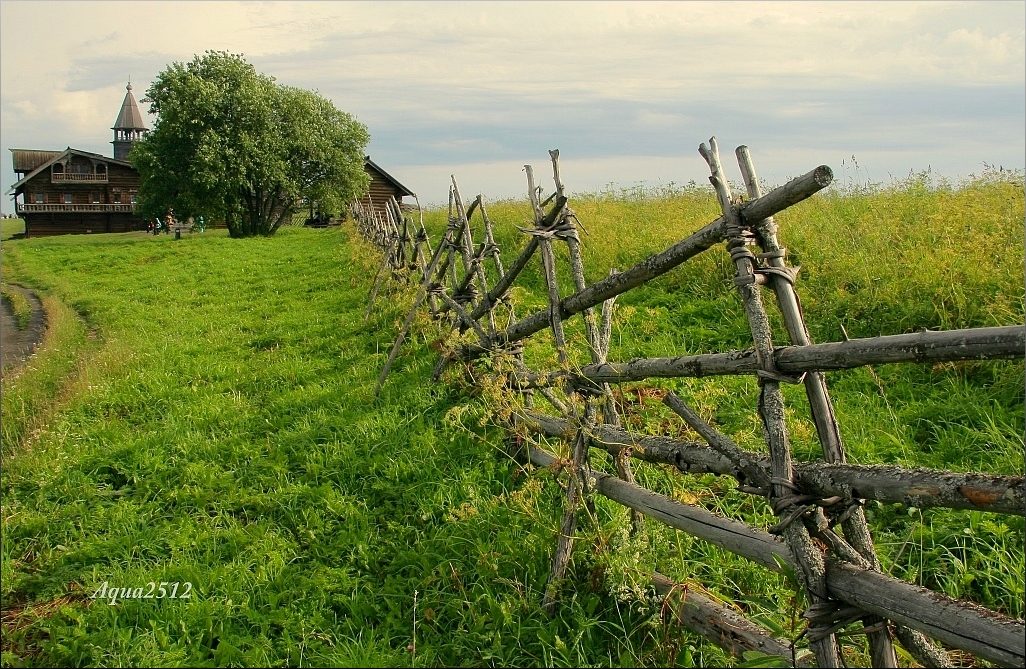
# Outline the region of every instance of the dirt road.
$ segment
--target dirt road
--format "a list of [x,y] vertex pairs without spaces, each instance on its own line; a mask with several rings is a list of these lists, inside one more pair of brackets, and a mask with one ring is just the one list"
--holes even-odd
[[25,296],[32,308],[32,314],[28,326],[22,330],[18,328],[11,306],[6,299],[0,300],[0,378],[18,368],[34,351],[42,339],[45,328],[45,317],[40,300],[34,293],[17,284],[8,284],[11,291],[18,292]]

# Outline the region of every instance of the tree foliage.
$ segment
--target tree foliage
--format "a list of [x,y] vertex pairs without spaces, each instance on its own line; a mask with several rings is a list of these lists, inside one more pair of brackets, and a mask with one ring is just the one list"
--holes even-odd
[[200,215],[224,219],[232,237],[273,234],[282,224],[290,222],[304,201],[318,202],[323,209],[336,211],[366,191],[369,181],[363,167],[364,152],[369,136],[365,126],[317,93],[276,83],[275,78],[258,73],[242,56],[209,50],[186,65],[176,61],[159,74],[146,93],[151,112],[158,117],[151,132],[133,148],[131,157],[142,178],[139,195],[140,212],[147,218],[161,217],[172,207],[179,218]]

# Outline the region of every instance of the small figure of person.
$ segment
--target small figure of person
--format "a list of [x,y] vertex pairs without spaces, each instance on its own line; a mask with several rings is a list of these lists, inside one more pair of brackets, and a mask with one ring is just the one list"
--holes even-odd
[[173,209],[169,209],[166,217],[165,226],[164,230],[165,234],[170,234],[170,229],[176,222]]
[[205,230],[205,223],[204,218],[201,214],[198,218],[197,223],[199,231],[199,232],[203,233]]

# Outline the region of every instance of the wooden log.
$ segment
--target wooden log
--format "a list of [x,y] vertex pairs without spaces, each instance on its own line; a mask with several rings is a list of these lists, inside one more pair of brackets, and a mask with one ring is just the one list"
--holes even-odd
[[[870,365],[898,363],[932,363],[974,360],[1023,358],[1026,350],[1026,326],[1019,325],[940,331],[928,331],[798,346],[774,347],[772,355],[777,371],[794,376],[814,371],[834,371]],[[754,349],[717,353],[670,357],[634,359],[626,362],[612,362],[585,365],[574,373],[558,372],[522,377],[526,386],[554,385],[560,383],[620,383],[653,378],[697,377],[757,373],[759,368]]]
[[[480,193],[475,199],[468,210],[464,211],[461,203],[457,204],[464,226],[464,230],[462,251],[466,264],[465,271],[468,276],[472,276],[477,282],[480,296],[487,295],[488,291],[487,278],[481,260],[485,247],[483,240],[478,253],[474,253],[470,219],[473,212],[481,203]],[[454,176],[452,182],[457,198],[461,197]],[[490,332],[494,332],[494,322],[492,322]]]
[[[664,575],[654,572],[650,581],[653,588],[662,597],[674,616],[683,626],[715,643],[735,657],[742,657],[745,652],[756,652],[779,657],[790,662],[795,658],[790,644],[775,638],[765,629],[752,622],[736,611],[703,594],[687,584],[676,583]],[[798,666],[811,666],[811,657],[807,654],[798,661]]]
[[[663,274],[722,240],[722,218],[717,220],[661,253],[651,257],[626,271],[593,284],[583,291],[566,298],[560,303],[560,315],[564,319],[638,286],[651,279]],[[506,343],[520,340],[545,328],[548,324],[548,310],[537,312],[522,319],[503,332],[498,333],[494,339]],[[476,357],[485,351],[471,347],[465,354],[466,357]]]
[[806,174],[802,175],[762,196],[741,204],[739,212],[743,223],[756,222],[770,217],[805,199],[829,185],[833,179],[833,173],[830,167],[825,165],[821,165]]
[[[684,504],[602,472],[592,471],[596,491],[609,498],[675,528],[710,542],[773,570],[779,570],[779,563],[789,564],[791,559],[789,550],[784,543],[766,532],[754,529],[740,522],[723,518],[701,508]],[[529,448],[529,461],[539,467],[553,467],[558,460],[550,453],[533,446]]]
[[[560,314],[564,319],[640,285],[667,272],[724,239],[724,219],[722,216],[663,252],[650,257],[621,273],[593,284],[586,289],[562,300],[560,304]],[[764,218],[813,195],[830,183],[833,174],[827,166],[820,167],[779,187],[761,198],[749,202],[741,209],[755,217]],[[503,344],[520,340],[547,327],[549,319],[547,309],[524,318],[497,335],[494,343]],[[466,358],[475,358],[487,352],[479,347],[467,347],[462,354]]]
[[[825,577],[829,593],[837,599],[925,633],[950,646],[968,651],[1002,666],[1023,666],[1026,661],[1026,626],[1022,620],[1015,620],[970,603],[959,601],[871,570],[861,570],[848,564],[829,561]],[[596,481],[596,491],[613,500],[775,571],[779,571],[782,565],[795,566],[787,546],[773,535],[715,515],[703,509],[684,504],[601,472],[591,472]],[[556,462],[555,456],[537,447],[529,447],[527,455],[529,461],[539,467],[552,467]]]
[[906,626],[895,626],[895,637],[917,662],[927,668],[943,668],[956,666],[946,652],[931,641],[923,634]]
[[588,439],[586,433],[593,426],[594,412],[593,402],[589,399],[585,404],[581,425],[574,440],[571,461],[570,479],[568,484],[563,518],[551,562],[549,574],[543,596],[542,607],[548,616],[554,613],[559,597],[559,588],[562,581],[572,553],[577,525],[577,513],[582,502],[587,503],[590,493],[588,482],[590,476]]
[[924,588],[898,581],[902,587],[895,587],[896,579],[874,571],[859,570],[846,563],[831,560],[828,565],[828,580],[831,593],[844,601],[908,627],[918,630],[946,644],[966,651],[1002,666],[1022,667],[1026,661],[1026,628],[1021,620],[1014,620],[968,602],[954,600]]
[[[890,504],[897,503],[921,508],[942,507],[1026,516],[1026,481],[1024,477],[951,472],[920,468],[903,468],[890,465],[871,465],[808,463],[795,463],[797,481],[802,492],[822,497],[847,496],[857,499],[870,499]],[[685,473],[712,473],[738,477],[737,468],[729,459],[703,444],[655,436],[638,436],[611,425],[596,425],[591,435],[593,444],[611,453],[617,453],[627,447],[632,457],[652,463],[670,465]],[[533,431],[566,439],[572,434],[572,427],[567,421],[535,412],[514,415],[516,422]],[[756,459],[760,467],[768,471],[768,464],[764,456]],[[758,481],[744,481],[758,486]]]
[[686,422],[690,428],[702,436],[709,446],[727,458],[733,466],[733,471],[743,478],[750,485],[767,489],[770,484],[770,478],[765,462],[760,461],[757,456],[742,449],[709,425],[693,410],[671,391],[663,398],[663,403]]
[[[559,314],[559,304],[560,300],[558,280],[555,270],[555,258],[550,239],[542,236],[539,241],[540,245],[543,273],[545,278],[549,301],[548,320],[553,333],[558,360],[560,367],[565,368],[568,362],[565,339],[562,323],[562,319]],[[533,168],[529,165],[524,165],[529,187],[528,194],[534,210],[536,228],[541,228],[544,216],[539,200],[533,174]]]

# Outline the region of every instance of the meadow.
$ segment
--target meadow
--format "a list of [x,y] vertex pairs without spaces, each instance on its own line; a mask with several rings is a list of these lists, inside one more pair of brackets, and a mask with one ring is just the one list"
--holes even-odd
[[[6,241],[2,253],[4,280],[34,286],[44,297],[51,323],[43,348],[3,388],[2,547],[0,557],[4,666],[424,665],[677,666],[741,664],[664,617],[643,587],[652,568],[703,587],[786,638],[798,636],[801,607],[787,579],[651,522],[633,538],[624,509],[598,499],[596,518],[582,526],[572,568],[575,580],[555,618],[546,618],[538,607],[563,506],[550,472],[525,473],[509,458],[506,433],[494,424],[495,407],[450,374],[442,384],[430,382],[440,332],[424,314],[379,397],[373,395],[375,380],[412,295],[390,285],[367,320],[363,312],[379,258],[348,226],[324,230],[285,228],[272,238],[230,240],[221,230],[174,239],[135,233]],[[959,184],[935,183],[922,174],[888,185],[849,185],[822,193],[777,217],[792,263],[803,266],[797,287],[815,342],[932,329],[1023,323],[1023,175],[990,172]],[[829,380],[850,461],[1023,474],[1023,360],[876,367],[830,374]],[[887,572],[1022,618],[1024,518],[880,505],[866,509]],[[620,299],[610,358],[709,352],[751,345],[725,253],[717,248]],[[589,232],[583,238],[587,277],[594,281],[678,240],[719,215],[709,188],[694,185],[578,195],[570,202]],[[677,390],[740,444],[762,450],[753,383],[746,379],[694,379],[648,383]],[[654,466],[637,468],[644,485],[765,527],[771,514],[727,480],[710,475],[683,479]],[[532,220],[527,202],[495,202],[487,206],[507,258],[525,243],[516,227]],[[798,455],[812,460],[819,451],[800,389],[788,388],[789,422]],[[680,420],[639,392],[630,428],[681,435]],[[145,588],[149,582],[190,584],[188,597],[93,599],[99,588]],[[544,303],[544,282],[533,268],[513,294],[522,315]],[[539,335],[526,348],[530,366],[552,366],[550,338]],[[425,221],[434,233],[445,225],[445,211],[431,211]]]

